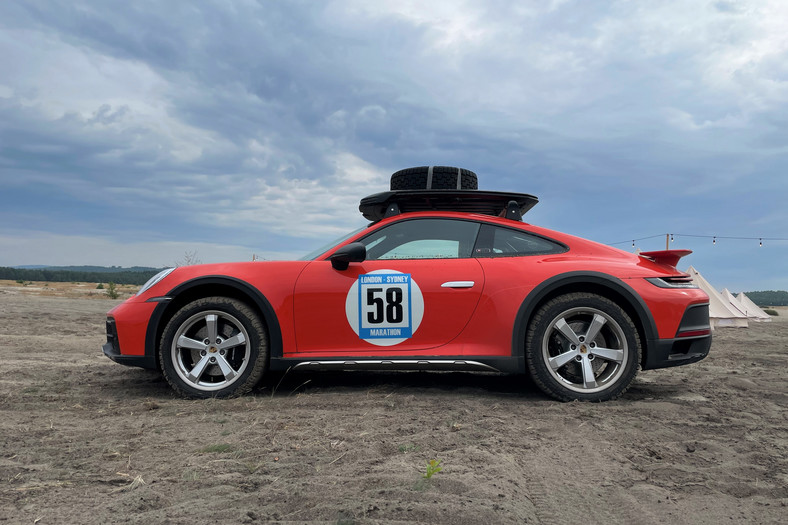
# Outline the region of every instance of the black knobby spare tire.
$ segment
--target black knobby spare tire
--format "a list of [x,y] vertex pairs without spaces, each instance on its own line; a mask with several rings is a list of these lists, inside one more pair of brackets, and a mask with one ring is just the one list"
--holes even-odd
[[478,189],[478,177],[473,171],[456,167],[440,166],[421,166],[400,170],[392,174],[390,181],[390,190],[397,190],[474,190]]

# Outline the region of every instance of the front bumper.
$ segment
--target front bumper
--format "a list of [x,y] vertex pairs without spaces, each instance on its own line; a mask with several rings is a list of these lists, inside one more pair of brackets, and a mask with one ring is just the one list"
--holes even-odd
[[135,366],[150,369],[158,369],[157,364],[154,356],[146,355],[125,355],[121,354],[114,318],[108,317],[106,323],[107,342],[102,346],[102,350],[105,355],[113,361],[117,363],[129,366]]

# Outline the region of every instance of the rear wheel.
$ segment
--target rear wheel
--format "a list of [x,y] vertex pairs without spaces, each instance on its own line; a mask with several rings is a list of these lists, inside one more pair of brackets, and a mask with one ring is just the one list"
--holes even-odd
[[258,315],[245,303],[225,297],[211,297],[197,300],[186,305],[173,316],[165,328],[161,341],[159,357],[164,375],[171,386],[180,394],[187,397],[201,398],[238,396],[250,391],[260,379],[265,370],[268,354],[267,333]]
[[530,324],[526,339],[526,356],[531,376],[540,388],[549,395],[561,400],[603,401],[617,398],[625,392],[637,374],[641,352],[639,335],[633,322],[622,308],[607,298],[588,293],[576,293],[560,296],[548,302],[540,308]]

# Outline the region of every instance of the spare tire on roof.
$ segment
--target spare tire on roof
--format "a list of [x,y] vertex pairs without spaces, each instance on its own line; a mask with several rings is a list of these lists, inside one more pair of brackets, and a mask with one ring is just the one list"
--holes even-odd
[[474,190],[478,189],[478,179],[476,174],[469,170],[456,167],[440,166],[421,166],[400,170],[391,175],[390,190]]

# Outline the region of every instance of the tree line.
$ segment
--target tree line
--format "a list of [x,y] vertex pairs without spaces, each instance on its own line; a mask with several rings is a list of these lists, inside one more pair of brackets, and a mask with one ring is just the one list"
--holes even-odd
[[24,269],[5,267],[0,267],[0,279],[19,281],[69,282],[93,282],[102,283],[113,282],[117,284],[141,285],[161,270],[155,269],[140,271],[77,271],[41,268],[42,269]]
[[788,306],[788,291],[771,291],[761,291],[745,292],[745,295],[751,299],[754,303],[760,307],[773,306]]

